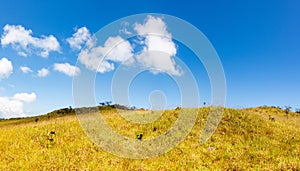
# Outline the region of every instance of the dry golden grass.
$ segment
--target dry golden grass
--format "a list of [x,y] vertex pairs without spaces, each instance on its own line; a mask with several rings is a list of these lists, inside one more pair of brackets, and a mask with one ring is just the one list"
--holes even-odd
[[[230,109],[226,109],[222,119],[215,133],[207,143],[203,145],[198,145],[199,137],[209,110],[208,108],[202,108],[199,112],[197,122],[185,140],[173,149],[163,155],[147,159],[128,159],[115,156],[104,151],[90,141],[85,134],[75,115],[67,115],[63,117],[52,118],[35,122],[33,120],[24,122],[20,121],[0,121],[0,170],[300,170],[300,131],[299,126],[300,120],[300,116],[291,114],[289,119],[285,118],[283,111],[271,108],[259,108],[239,110]],[[143,133],[146,139],[157,136],[166,131],[174,122],[177,118],[177,114],[175,110],[171,111],[167,111],[159,117],[159,120],[148,124],[143,124],[131,123],[118,115],[112,111],[107,111],[104,116],[109,125],[121,134],[135,139],[137,133]],[[128,114],[135,115],[147,114],[147,112],[134,112]],[[275,117],[275,122],[268,119],[269,114]],[[52,130],[56,134],[51,134]]]

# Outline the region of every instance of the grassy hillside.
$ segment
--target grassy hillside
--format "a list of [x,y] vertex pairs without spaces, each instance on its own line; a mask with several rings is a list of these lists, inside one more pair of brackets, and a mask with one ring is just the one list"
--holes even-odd
[[[222,119],[215,133],[205,145],[198,145],[199,137],[209,110],[208,108],[200,108],[197,121],[190,133],[183,142],[167,153],[160,156],[147,159],[130,159],[120,158],[104,151],[90,141],[84,133],[75,114],[57,114],[48,115],[32,118],[0,121],[0,170],[250,170],[300,170],[300,115],[296,114],[290,113],[288,118],[283,110],[276,108],[264,107],[239,110],[231,109],[226,109]],[[105,119],[108,124],[121,134],[132,138],[136,138],[136,134],[143,133],[145,139],[157,136],[165,132],[176,120],[178,113],[176,110],[166,111],[157,121],[147,124],[141,124],[131,123],[125,120],[113,110],[105,110],[104,115]],[[151,113],[147,111],[127,111],[133,117],[136,115],[142,116]],[[269,115],[273,116],[274,120],[269,120]]]

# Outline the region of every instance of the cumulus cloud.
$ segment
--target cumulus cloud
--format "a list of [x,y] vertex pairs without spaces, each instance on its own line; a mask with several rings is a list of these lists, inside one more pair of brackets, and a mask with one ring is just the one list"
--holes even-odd
[[4,78],[7,78],[12,74],[13,68],[12,62],[10,61],[6,58],[2,58],[1,60],[0,58],[0,80]]
[[0,117],[6,118],[17,117],[23,117],[25,116],[24,109],[24,103],[31,103],[35,101],[36,99],[36,94],[34,93],[29,93],[31,94],[25,93],[18,93],[11,97],[0,97]]
[[22,101],[27,103],[31,103],[35,101],[36,99],[36,94],[34,93],[29,93],[31,94],[27,93],[18,93],[14,95],[13,98],[15,100]]
[[6,118],[16,117],[20,117],[24,116],[23,103],[19,101],[11,99],[7,97],[0,97],[0,111],[1,117]]
[[63,73],[69,76],[77,76],[80,72],[80,68],[76,67],[77,66],[73,66],[68,63],[64,63],[58,64],[60,63],[55,63],[54,66],[54,70],[58,71],[59,72]]
[[23,73],[29,73],[33,72],[30,68],[25,66],[21,66],[20,68]]
[[143,24],[135,23],[134,26],[134,30],[140,35],[156,35],[163,36],[169,38],[171,38],[172,37],[170,33],[167,31],[167,27],[166,23],[161,19],[163,18],[156,17],[149,15],[148,15],[144,23]]
[[144,67],[150,70],[153,74],[164,73],[169,73],[169,74],[178,76],[182,75],[181,69],[177,66],[176,65],[175,61],[172,59],[170,55],[164,52],[156,51],[145,51],[140,54],[136,56],[136,58],[142,65]]
[[167,30],[167,26],[165,22],[160,18],[152,16],[148,16],[144,23],[142,24],[137,23],[134,25],[134,29],[138,34],[144,38],[143,42],[145,45],[141,53],[136,56],[137,61],[146,67],[150,69],[153,73],[164,72],[174,75],[179,76],[183,74],[179,66],[178,67],[173,59],[177,52],[176,44],[172,40],[172,35]]
[[72,35],[73,36],[65,40],[69,43],[69,44],[72,49],[76,49],[78,50],[82,49],[82,45],[86,43],[90,38],[91,40],[91,35],[89,31],[86,27],[82,27],[80,28],[75,30],[76,32]]
[[78,57],[79,61],[83,64],[89,69],[97,72],[104,73],[109,71],[114,70],[114,64],[111,62],[129,63],[130,59],[133,55],[132,53],[133,49],[131,45],[128,41],[118,36],[114,37],[110,37],[105,41],[104,46],[96,46],[96,41],[94,37],[89,40],[85,49],[84,49],[80,52]]
[[50,52],[53,51],[59,52],[60,51],[60,47],[59,43],[56,38],[52,35],[46,36],[42,35],[41,38],[33,37],[32,34],[32,30],[28,30],[23,27],[24,26],[18,25],[5,25],[3,29],[4,31],[1,38],[1,45],[3,46],[12,45],[13,48],[17,51],[20,56],[26,56],[33,53],[42,57],[48,57]]
[[[127,32],[127,28],[129,27],[129,23],[123,24],[123,28],[120,29],[120,33],[129,34],[135,34],[139,36],[131,41],[126,40],[119,36],[109,37],[105,42],[103,46],[96,46],[97,39],[92,36],[86,42],[86,46],[79,54],[78,58],[81,63],[85,65],[88,69],[102,73],[108,72],[115,69],[114,63],[121,63],[129,66],[138,65],[150,70],[153,74],[162,73],[166,73],[177,76],[181,76],[183,73],[180,67],[176,63],[174,58],[177,52],[177,48],[172,39],[172,34],[168,32],[166,23],[164,22],[162,18],[156,17],[149,15],[143,23],[136,23],[132,26],[135,33]],[[136,50],[138,49],[142,49],[138,52]]]
[[41,68],[43,69],[38,70],[38,75],[37,73],[38,77],[45,77],[49,74],[49,70],[45,68]]

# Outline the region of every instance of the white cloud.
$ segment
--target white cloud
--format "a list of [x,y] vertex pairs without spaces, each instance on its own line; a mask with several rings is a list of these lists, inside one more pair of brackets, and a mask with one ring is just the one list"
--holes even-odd
[[30,68],[25,66],[21,66],[20,68],[23,73],[29,73],[33,72]]
[[173,60],[169,54],[163,52],[157,51],[145,51],[140,54],[136,56],[137,61],[144,67],[148,69],[153,73],[155,74],[162,73],[168,73],[172,75],[180,76],[182,74],[181,69],[177,66],[176,65],[175,61]]
[[40,69],[42,70],[38,70],[38,75],[37,73],[38,77],[45,77],[49,74],[49,70],[45,68]]
[[12,97],[0,97],[0,117],[6,118],[17,117],[23,117],[25,116],[24,109],[24,103],[31,103],[35,101],[36,99],[36,94],[34,93],[29,94],[27,93],[20,93],[16,94]]
[[19,51],[21,52],[18,52],[19,57],[20,56],[27,57],[28,56],[25,52]]
[[69,44],[72,49],[76,49],[78,50],[82,49],[82,45],[88,41],[91,37],[91,35],[89,31],[86,27],[82,27],[80,28],[75,30],[76,32],[72,35],[73,36],[65,40],[69,43]]
[[134,26],[134,30],[136,31],[138,35],[142,36],[145,40],[143,42],[145,46],[141,53],[136,56],[137,61],[141,63],[144,66],[150,69],[153,73],[164,72],[174,75],[179,76],[183,74],[179,66],[178,67],[173,59],[177,52],[175,43],[172,40],[172,35],[167,30],[167,26],[161,18],[157,18],[153,16],[148,16],[145,22],[141,24],[136,23]]
[[114,65],[112,62],[128,63],[132,57],[133,56],[132,52],[133,50],[130,43],[126,40],[120,37],[121,36],[118,36],[114,37],[109,37],[104,44],[104,46],[95,46],[96,44],[95,38],[91,38],[87,43],[87,47],[81,51],[78,57],[80,62],[85,65],[88,69],[102,73],[108,72],[109,71],[114,70]]
[[80,73],[80,69],[78,67],[70,65],[69,63],[64,63],[60,64],[56,63],[54,65],[54,70],[58,71],[65,74],[69,76],[76,76]]
[[31,103],[35,101],[36,99],[36,94],[34,93],[29,94],[27,93],[18,93],[14,95],[13,98],[15,100],[22,101],[27,103]]
[[107,53],[107,59],[105,60],[110,60],[116,62],[124,62],[128,60],[132,57],[132,50],[133,50],[130,43],[119,36],[115,36],[117,37],[109,37],[106,41],[104,45],[104,51],[106,55]]
[[23,103],[17,100],[14,100],[7,97],[0,97],[0,113],[1,117],[5,118],[18,117],[23,117],[24,115]]
[[3,58],[1,59],[0,60],[0,80],[4,78],[8,78],[11,74],[13,70],[13,66],[11,60],[10,62],[7,58]]
[[[105,42],[103,46],[96,46],[97,40],[95,37],[91,37],[86,43],[87,46],[80,51],[78,58],[81,63],[85,65],[88,69],[102,73],[111,71],[115,69],[114,63],[120,63],[128,65],[141,65],[155,74],[160,73],[166,73],[177,76],[181,76],[183,73],[180,67],[176,63],[174,59],[177,52],[176,44],[172,40],[172,34],[168,32],[166,23],[160,17],[148,16],[143,24],[135,23],[132,28],[139,37],[133,40],[132,44],[128,41],[119,36],[109,37]],[[135,47],[143,49],[134,56],[133,52]],[[125,22],[124,27],[120,29],[120,33],[124,33],[124,28],[127,29],[129,24]]]
[[131,23],[124,21],[126,22],[123,22],[121,23],[122,27],[119,31],[119,33],[122,33],[128,35],[132,35],[132,32],[128,31],[128,27],[130,24]]
[[60,47],[59,43],[56,38],[52,35],[46,36],[42,35],[41,38],[33,37],[32,34],[32,30],[26,30],[23,26],[19,25],[5,25],[3,29],[4,31],[1,38],[1,42],[2,46],[10,45],[11,44],[14,49],[17,50],[19,55],[22,56],[26,56],[33,53],[38,55],[42,57],[48,57],[49,53],[52,51],[60,52]]
[[143,24],[135,23],[134,26],[134,30],[140,35],[150,35],[148,34],[163,36],[169,38],[171,38],[172,37],[170,33],[167,30],[167,26],[166,24],[161,18],[148,15],[144,23]]

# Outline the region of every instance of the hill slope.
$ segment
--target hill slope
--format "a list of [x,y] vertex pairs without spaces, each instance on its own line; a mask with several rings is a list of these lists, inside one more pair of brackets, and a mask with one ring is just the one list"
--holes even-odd
[[[250,170],[300,170],[300,116],[292,113],[286,118],[284,111],[275,108],[265,107],[238,110],[232,109],[226,109],[222,119],[216,131],[206,144],[200,146],[198,142],[209,108],[201,108],[195,125],[190,133],[183,142],[167,153],[153,158],[136,160],[117,157],[106,152],[101,149],[87,138],[82,129],[77,119],[76,115],[64,115],[61,117],[50,117],[46,119],[41,119],[37,121],[33,119],[18,120],[18,125],[9,120],[0,121],[0,170],[109,170],[204,170]],[[145,139],[155,137],[165,132],[176,120],[178,114],[175,110],[167,111],[155,122],[148,124],[138,124],[130,123],[122,118],[113,110],[104,110],[103,114],[108,124],[118,132],[134,139],[138,133],[143,133]],[[133,115],[147,114],[146,111],[131,111]],[[273,116],[275,120],[269,120],[269,115]]]

